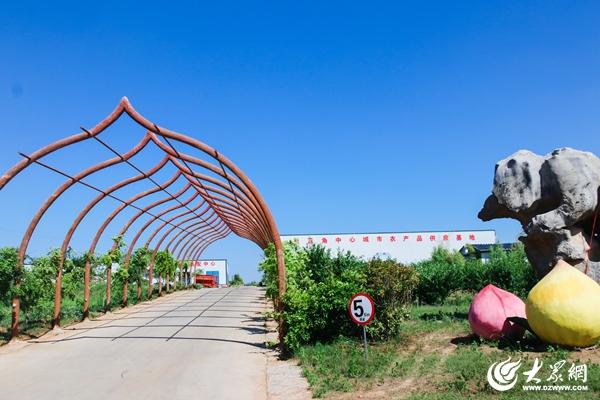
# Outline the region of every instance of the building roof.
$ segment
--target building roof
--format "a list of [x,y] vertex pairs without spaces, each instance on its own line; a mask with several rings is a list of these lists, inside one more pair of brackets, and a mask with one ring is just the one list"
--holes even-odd
[[499,246],[505,251],[507,251],[514,247],[516,243],[498,243],[494,244],[476,244],[464,246],[458,251],[465,256],[469,254],[469,248],[473,248],[478,255],[485,254],[489,253],[493,247]]

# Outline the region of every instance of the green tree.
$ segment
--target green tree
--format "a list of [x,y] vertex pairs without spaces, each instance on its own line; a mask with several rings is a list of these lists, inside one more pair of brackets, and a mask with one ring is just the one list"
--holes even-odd
[[537,278],[527,259],[523,245],[519,243],[507,250],[498,245],[491,248],[490,258],[486,263],[479,260],[465,260],[444,250],[436,249],[432,255],[432,259],[414,264],[419,276],[419,282],[416,292],[419,301],[428,304],[442,304],[451,293],[459,290],[473,292],[477,292],[489,283],[511,292],[522,298],[526,297],[529,291],[537,282]]
[[21,304],[24,312],[26,321],[49,321],[52,317],[53,313],[54,295],[54,287],[56,274],[60,261],[60,250],[54,249],[45,256],[34,259],[30,268],[24,271],[21,283],[20,294]]
[[85,267],[87,256],[85,255],[74,255],[70,249],[66,252],[63,268],[62,293],[63,297],[74,300],[83,290]]
[[[123,256],[123,252],[122,252],[124,245],[123,235],[112,237],[113,245],[110,250],[101,257],[100,261],[106,268],[106,300],[105,307],[107,311],[110,309],[111,302],[112,272],[112,264],[121,264]],[[119,268],[115,281],[117,288],[122,286],[124,281],[128,279],[128,272],[123,268]],[[118,289],[114,292],[118,293]]]
[[130,263],[128,267],[128,276],[129,282],[136,282],[137,288],[137,297],[138,301],[141,300],[142,292],[142,284],[143,278],[147,271],[150,262],[151,256],[151,252],[148,248],[144,247],[140,247],[133,252]]
[[185,283],[186,288],[187,287],[189,282],[190,277],[189,274],[189,263],[186,259],[186,262],[185,260],[182,267],[183,275],[183,279]]
[[[161,250],[163,251],[158,251],[155,257],[155,270],[158,275],[163,277],[166,282],[166,288],[168,292],[169,286],[170,277],[176,272],[177,266],[177,261],[168,250]],[[159,286],[159,293],[163,289]]]
[[488,281],[498,287],[512,292],[520,297],[525,298],[533,286],[537,283],[538,279],[534,270],[529,263],[525,253],[523,244],[517,243],[510,250],[505,250],[500,246],[493,246],[490,253],[490,259],[486,265],[488,272]]
[[0,301],[6,302],[10,302],[11,293],[10,293],[16,277],[17,271],[18,255],[18,251],[16,248],[6,247],[0,249]]
[[461,266],[465,266],[465,260],[463,256],[460,252],[456,251],[452,252],[442,246],[438,246],[432,251],[431,261],[439,263],[443,263]]
[[[284,243],[284,256],[286,268],[286,280],[288,285],[296,285],[299,280],[295,274],[302,274],[307,260],[307,254],[298,244],[289,241]],[[264,258],[259,265],[259,270],[263,272],[263,278],[265,283],[267,296],[273,299],[278,299],[278,270],[275,246],[271,243],[265,250]]]
[[102,256],[100,261],[109,269],[113,264],[117,264],[121,263],[123,256],[124,239],[122,235],[112,237],[113,245],[109,251]]
[[234,274],[233,278],[230,281],[230,285],[233,286],[240,286],[244,285],[244,282],[242,277],[238,274]]

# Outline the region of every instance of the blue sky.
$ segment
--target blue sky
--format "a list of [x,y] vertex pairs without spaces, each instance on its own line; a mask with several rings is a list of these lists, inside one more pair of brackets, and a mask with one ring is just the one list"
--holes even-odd
[[[570,146],[600,154],[598,131],[600,124],[600,3],[592,1],[461,2],[276,2],[211,4],[99,2],[92,4],[10,2],[0,13],[0,136],[0,168],[4,171],[19,160],[18,151],[29,152],[103,119],[125,95],[143,115],[163,126],[194,136],[226,154],[251,177],[269,204],[282,233],[475,229],[496,229],[501,241],[514,241],[520,230],[516,221],[481,222],[475,217],[491,188],[494,163],[521,148],[544,154],[557,147]],[[62,180],[39,168],[23,174],[0,193],[1,245],[17,245],[32,213]],[[34,256],[60,244],[66,230],[65,221],[95,194],[81,188],[62,199],[43,221],[29,248]],[[205,256],[230,259],[231,269],[249,279],[257,279],[256,264],[262,254],[254,244],[231,237],[210,247]],[[86,163],[111,157],[95,143],[48,160],[72,172]],[[120,150],[130,147],[144,132],[125,122],[106,133],[107,140]],[[85,247],[103,215],[115,206],[113,202],[89,217],[73,239],[74,248]],[[138,164],[155,160],[149,153]],[[123,176],[133,175],[131,170],[122,169]]]

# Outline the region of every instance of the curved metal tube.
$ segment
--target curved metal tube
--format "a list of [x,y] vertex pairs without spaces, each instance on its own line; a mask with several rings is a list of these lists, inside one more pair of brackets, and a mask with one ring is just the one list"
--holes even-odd
[[212,235],[211,237],[207,237],[203,242],[197,239],[193,239],[192,243],[183,254],[179,253],[177,257],[182,264],[187,259],[188,255],[194,254],[199,248],[206,248],[215,241],[225,237],[230,233],[228,232],[224,232],[218,235]]
[[[188,183],[179,191],[174,195],[162,198],[144,207],[128,220],[120,230],[118,235],[121,236],[125,235],[129,228],[138,218],[154,208],[160,205],[173,201],[178,198],[192,186]],[[190,199],[180,203],[163,211],[152,217],[148,223],[148,225],[165,214],[175,209],[184,207],[195,198],[199,194],[195,193]],[[125,257],[124,264],[124,268],[128,268],[132,251],[143,230],[139,230],[130,245]],[[126,287],[124,287],[123,303],[126,304],[127,298]],[[153,189],[155,192],[167,187],[161,186]],[[138,286],[138,301],[141,295],[141,288]],[[180,170],[176,174],[178,178],[180,174]],[[84,317],[86,308],[84,303]],[[89,291],[89,285],[87,285]]]
[[[213,205],[216,201],[224,203],[218,205],[221,215],[234,216],[245,225],[252,227],[256,230],[258,235],[265,238],[267,234],[265,227],[260,224],[253,216],[247,214],[250,212],[247,210],[245,205],[241,204],[242,205],[237,204],[239,208],[236,209],[236,204],[226,199],[219,197],[212,197],[213,199]],[[228,195],[218,189],[208,185],[204,185],[205,190],[215,193],[222,194],[230,198]],[[191,184],[196,186],[197,184],[190,180]],[[183,174],[187,179],[187,174]]]
[[[277,255],[279,296],[285,292],[285,266],[283,258],[283,249],[276,224],[263,198],[248,177],[226,157],[220,154],[211,147],[195,139],[158,126],[141,116],[124,97],[110,115],[90,130],[76,134],[51,144],[35,152],[15,165],[0,178],[0,189],[27,167],[47,155],[78,142],[94,138],[106,129],[124,113],[147,130],[143,140],[147,143],[149,138],[164,152],[204,200],[220,221],[218,232],[214,227],[210,236],[197,237],[193,243],[186,243],[178,250],[185,260],[191,248],[195,255],[218,237],[226,236],[231,231],[254,242],[264,248],[270,242],[274,243]],[[179,153],[172,144],[171,140],[188,145],[206,154],[217,162],[217,166],[191,156]],[[19,254],[20,264],[16,267],[21,269],[28,242],[44,212],[39,212],[25,234]],[[18,323],[20,307],[19,300],[17,296],[13,300],[13,315],[12,334],[14,338],[18,335]],[[190,167],[188,162],[205,169],[224,179],[225,183],[211,177],[199,174]],[[101,169],[125,160],[123,155],[92,167]],[[81,173],[54,191],[59,195],[80,179]],[[115,216],[109,217],[94,239],[90,247],[93,252],[101,234]],[[68,244],[74,232],[84,216],[77,218],[62,245]],[[46,210],[51,206],[55,199],[50,199],[42,208]],[[153,233],[152,238],[165,227],[164,223],[162,228]],[[184,239],[177,242],[175,249],[178,249]],[[136,241],[149,224],[145,227],[137,236]],[[280,309],[280,302],[276,300],[276,306]],[[164,139],[168,145],[164,144],[158,137]],[[88,213],[94,206],[93,204],[84,214]],[[17,280],[14,285],[19,286],[21,282]],[[126,163],[137,169],[132,163]],[[62,276],[57,276],[58,283]],[[203,181],[213,185],[205,185]]]
[[[54,152],[63,148],[87,139],[91,138],[89,134],[85,132],[80,132],[50,144],[42,148],[31,154],[29,158],[22,160],[16,164],[1,177],[0,178],[0,191],[9,182],[23,170],[34,162]],[[99,134],[115,122],[125,111],[125,104],[129,102],[126,98],[122,98],[117,107],[109,115],[90,130],[93,137]]]
[[[172,232],[174,228],[172,227],[167,230],[159,240],[150,259],[150,268],[154,269],[154,260],[163,242],[167,237]],[[225,223],[221,218],[217,225],[218,227]],[[221,228],[216,229],[212,228],[207,228],[204,230],[208,231],[212,230],[213,231],[217,231]],[[159,278],[159,288],[158,292],[161,293],[162,285],[161,287],[160,275]],[[147,247],[150,242],[150,240],[154,237],[154,233],[146,242]],[[163,228],[164,227],[160,227],[160,228],[156,230],[156,233]],[[205,212],[209,210],[215,211],[211,208],[208,208]],[[213,215],[208,219],[212,218]]]
[[[184,168],[180,165],[181,172],[189,173],[194,171],[187,165],[188,161],[224,178],[230,183],[238,188],[243,193],[242,197],[246,197],[253,205],[260,209],[260,201],[255,197],[247,184],[240,182],[226,174],[223,165],[227,165],[229,169],[236,173],[228,164],[230,161],[208,146],[194,139],[167,130],[163,128],[159,128],[155,125],[156,130],[150,129],[153,142],[165,152],[174,158],[182,161],[188,168]],[[200,150],[219,161],[222,168],[219,168],[201,159],[185,154],[176,151],[172,148],[165,145],[152,133],[165,137],[170,137],[183,143],[187,144]],[[206,176],[206,180],[214,183],[219,182],[212,177]],[[230,189],[237,194],[241,193]]]
[[[160,212],[150,219],[139,229],[131,243],[125,257],[125,263],[128,264],[135,245],[145,230],[155,221],[168,213],[181,208],[185,206],[195,199],[199,195],[195,193],[181,204],[177,204]],[[181,216],[185,215],[200,208],[205,203],[201,202],[190,211],[187,211],[174,216],[164,222],[162,226],[165,226]],[[148,298],[150,298],[152,293],[153,267],[152,263],[149,266],[149,274],[148,278],[150,283],[148,290]],[[144,245],[147,249],[148,244]]]
[[[212,213],[207,217],[206,221],[210,221],[212,223],[218,220],[221,222],[223,222],[214,211],[212,208],[208,208],[202,212],[203,214],[209,211]],[[163,224],[156,229],[149,237],[146,242],[146,247],[148,247],[153,238],[167,225]],[[157,246],[159,247],[169,234],[172,233],[175,228],[174,226],[170,226],[163,234],[158,241],[159,244]],[[205,226],[207,231],[211,230],[215,231],[216,230],[214,226],[206,224],[202,226]],[[189,217],[183,220],[178,223],[184,223],[194,219],[194,217]]]
[[[154,202],[138,211],[135,215],[131,217],[119,232],[118,236],[123,236],[131,225],[142,215],[146,214],[150,210],[158,205],[170,200],[175,200],[187,190],[188,186],[186,186],[174,195],[166,198],[167,200],[162,199]],[[156,192],[163,191],[172,185],[181,175],[180,171],[177,171],[168,181],[154,188],[145,191],[134,196],[130,200],[132,203]],[[125,281],[123,288],[123,305],[127,306],[127,299],[128,281]],[[123,264],[123,268],[127,270],[128,268],[128,262],[127,258]],[[155,219],[161,217],[154,216]]]
[[227,236],[227,235],[220,237],[216,237],[212,239],[205,243],[199,242],[186,252],[183,257],[184,260],[187,259],[188,253],[190,256],[189,260],[197,260],[205,249],[209,247],[212,243],[223,238]]
[[[112,186],[104,191],[90,202],[78,215],[69,229],[63,241],[61,248],[61,258],[59,267],[61,271],[64,264],[64,255],[77,228],[81,222],[96,205],[110,194],[121,188],[133,183],[144,179],[154,174],[164,167],[168,160],[164,158],[159,163],[145,173],[124,180]],[[86,261],[84,275],[84,296],[83,319],[87,318],[89,314],[89,286],[91,267],[89,256]],[[61,298],[60,294],[61,286],[58,280],[55,286],[55,300],[53,322],[56,326],[60,324],[60,312]],[[172,184],[180,175],[179,171],[175,174],[174,179],[167,182],[166,186]],[[140,195],[139,198],[157,191],[153,189]]]
[[[103,223],[98,230],[91,244],[89,249],[88,254],[93,254],[95,250],[97,244],[99,240],[108,226],[116,216],[128,206],[137,200],[137,196],[133,196],[125,202],[113,210],[109,216],[105,219]],[[111,274],[112,268],[109,266],[107,266],[107,276],[106,299],[106,306],[107,310],[110,306],[111,292]],[[113,251],[115,248],[115,244],[113,244],[112,249]],[[87,269],[87,262],[86,267]]]
[[188,254],[191,253],[192,247],[194,247],[198,244],[203,244],[207,246],[214,241],[227,236],[230,232],[225,230],[217,234],[208,235],[204,237],[204,240],[195,239],[192,245],[188,247],[184,253],[183,251],[187,243],[181,248],[176,257],[180,262],[181,265],[185,261]]
[[[177,259],[183,248],[192,240],[196,239],[198,240],[202,240],[211,235],[212,232],[204,232],[201,228],[197,228],[193,231],[197,234],[194,236],[190,237],[189,233],[185,235],[180,238],[175,246],[171,249],[170,250],[168,245],[166,249],[170,251],[172,254],[176,254],[175,253],[179,247],[179,244],[185,240],[187,239],[187,240],[184,245],[183,245],[179,251]],[[199,234],[203,233],[203,235]]]
[[[239,198],[242,202],[247,207],[250,214],[266,227],[268,224],[264,218],[261,218],[257,204],[254,203],[250,197],[246,200],[249,193],[246,189],[234,180],[223,174],[220,169],[205,161],[189,155],[178,153],[184,162],[189,162],[208,169],[209,166],[212,172],[223,177],[229,182],[235,185],[244,193],[240,195],[241,193],[231,189],[226,185],[213,177],[201,174],[187,168],[175,159],[172,157],[172,162],[187,176],[191,175],[197,180],[195,184],[200,185],[199,179],[200,180],[212,183],[226,190],[218,193],[223,194],[230,191],[234,197],[228,197],[232,200],[239,202],[235,198]],[[153,136],[153,140],[156,145],[173,157],[173,151],[168,148]],[[202,188],[206,188],[206,184],[202,184]],[[190,182],[194,183],[191,178]]]
[[[206,241],[212,237],[216,237],[222,235],[229,235],[230,230],[226,223],[222,219],[219,222],[219,228],[215,231],[209,231],[205,229],[204,235],[200,235],[199,231],[196,240],[201,241]],[[167,290],[169,290],[169,281],[170,275],[166,276],[167,280]],[[158,246],[154,251],[153,257],[158,251]],[[179,258],[175,257],[176,261]]]
[[[184,262],[187,260],[187,256],[193,248],[196,249],[204,245],[204,248],[208,247],[212,243],[215,241],[225,237],[230,233],[226,232],[223,234],[212,237],[205,242],[197,239],[193,242],[193,245],[188,248],[185,253],[182,257],[177,256],[176,258],[179,260],[180,276],[181,281],[181,273]],[[193,275],[192,271],[192,267],[190,264],[190,269],[189,273],[191,278]]]
[[185,251],[181,257],[180,262],[184,262],[188,260],[192,261],[197,259],[197,255],[199,254],[199,250],[205,249],[206,248],[216,241],[221,239],[227,236],[229,234],[224,234],[219,236],[208,239],[204,242],[196,241]]
[[[28,245],[33,234],[39,222],[45,213],[60,196],[77,182],[97,172],[109,167],[123,162],[143,150],[150,140],[149,136],[145,135],[143,139],[133,148],[121,157],[116,157],[96,164],[80,172],[71,179],[69,179],[53,192],[36,213],[30,223],[22,239],[18,254],[18,265],[22,266]],[[62,267],[57,269],[55,285],[55,306],[52,324],[55,326],[59,324],[59,316],[60,306],[58,312],[56,309],[56,304],[60,305],[61,299],[62,275]],[[64,262],[64,254],[61,253],[61,267]]]

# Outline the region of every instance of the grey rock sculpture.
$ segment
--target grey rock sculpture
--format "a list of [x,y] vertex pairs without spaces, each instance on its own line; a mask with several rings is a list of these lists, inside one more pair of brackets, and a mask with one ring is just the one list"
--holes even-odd
[[545,156],[540,156],[525,150],[521,150],[496,164],[492,194],[486,200],[478,216],[481,220],[486,221],[498,218],[510,218],[518,220],[521,224],[525,235],[518,238],[524,243],[527,256],[539,275],[544,276],[560,258],[583,272],[600,284],[600,218],[598,214],[598,202],[600,195],[600,159],[593,154],[568,148],[560,148]]

